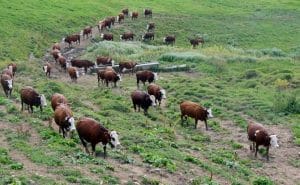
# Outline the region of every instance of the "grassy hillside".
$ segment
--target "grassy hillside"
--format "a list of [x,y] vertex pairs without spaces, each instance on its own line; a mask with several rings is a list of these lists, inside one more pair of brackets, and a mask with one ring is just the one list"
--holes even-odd
[[[299,1],[262,1],[240,2],[228,1],[146,1],[107,1],[103,2],[89,1],[1,1],[0,12],[2,25],[0,29],[1,40],[0,44],[1,58],[0,69],[4,68],[10,60],[16,60],[18,67],[12,98],[8,99],[0,91],[0,184],[160,184],[254,184],[297,184],[300,165],[299,155],[300,137],[300,106],[299,19]],[[84,50],[80,57],[93,60],[99,55],[111,55],[117,62],[123,59],[131,59],[139,62],[152,61],[160,61],[160,69],[175,65],[186,64],[190,70],[185,72],[159,72],[160,79],[156,82],[167,90],[167,101],[159,108],[150,108],[148,116],[133,111],[130,94],[136,87],[135,76],[126,74],[117,88],[98,86],[95,73],[81,76],[76,83],[71,83],[68,75],[61,71],[59,66],[51,62],[53,69],[52,77],[48,79],[41,70],[41,63],[45,62],[43,57],[53,42],[58,41],[67,34],[77,32],[87,25],[95,23],[106,16],[117,14],[124,7],[141,12],[143,8],[150,7],[155,12],[152,21],[157,22],[156,36],[155,40],[144,44],[139,41],[129,42],[104,42],[94,35],[93,43]],[[26,85],[33,86],[49,100],[52,94],[56,92],[64,94],[70,102],[76,120],[82,116],[92,117],[102,123],[106,128],[117,130],[123,147],[118,150],[108,149],[108,158],[103,160],[101,144],[97,146],[97,158],[85,154],[77,135],[72,138],[63,139],[55,123],[50,124],[54,112],[48,105],[41,114],[37,108],[32,115],[20,110],[19,90]],[[246,126],[248,121],[263,123],[272,133],[278,134],[280,149],[270,149],[270,163],[265,160],[265,149],[259,150],[259,157],[255,159],[249,149],[249,144],[246,134]],[[205,131],[203,122],[198,122],[198,128],[194,130],[194,120],[188,119],[188,125],[181,126],[178,103],[186,99],[197,102],[213,109],[214,118],[208,121],[209,131]],[[138,36],[143,33],[148,19],[140,18],[135,21],[127,20],[121,26],[117,25],[112,31],[115,37],[126,30],[134,30]],[[191,49],[186,37],[203,33],[208,42],[203,48]],[[176,34],[177,39],[175,47],[162,45],[162,37],[168,33]],[[32,51],[36,57],[27,59]]]
[[[13,1],[4,0],[0,2],[0,22],[1,26],[0,31],[1,40],[0,42],[1,60],[8,60],[25,59],[32,52],[37,56],[42,56],[46,48],[54,42],[59,41],[66,35],[76,32],[88,25],[94,25],[106,16],[110,16],[117,15],[123,7],[127,7],[131,10],[136,10],[141,13],[144,8],[149,7],[153,9],[155,21],[157,25],[157,39],[160,41],[167,34],[175,34],[177,37],[177,45],[185,47],[189,46],[187,42],[187,37],[191,37],[196,34],[204,35],[209,40],[209,44],[227,45],[231,45],[242,48],[278,48],[288,52],[299,52],[299,48],[300,36],[299,32],[300,18],[299,1],[293,0],[283,3],[278,0],[250,1],[252,2],[218,1],[175,1],[171,0],[161,1],[119,1],[115,0],[111,1],[47,1],[43,0]],[[136,31],[135,27],[132,31]]]

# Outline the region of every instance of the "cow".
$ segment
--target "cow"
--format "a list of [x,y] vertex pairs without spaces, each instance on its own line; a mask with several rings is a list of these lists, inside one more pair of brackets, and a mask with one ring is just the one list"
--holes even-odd
[[47,62],[47,63],[43,65],[43,71],[46,73],[44,74],[50,78],[51,68],[52,68],[50,64]]
[[101,81],[102,85],[105,79],[104,76],[105,70],[98,70],[97,73],[98,87],[101,79]]
[[154,33],[152,32],[149,32],[145,33],[142,37],[142,39],[143,41],[148,40],[154,40]]
[[78,120],[78,121],[76,125],[76,129],[80,139],[87,153],[90,154],[89,149],[88,151],[87,143],[91,143],[92,149],[92,155],[96,156],[95,149],[97,143],[102,142],[103,147],[104,159],[107,155],[106,150],[106,145],[109,144],[112,148],[116,148],[121,145],[120,144],[118,137],[118,135],[116,131],[111,131],[111,132],[100,124],[100,123],[93,119],[91,118],[83,117]]
[[147,86],[148,93],[149,95],[153,95],[155,98],[155,102],[156,104],[158,100],[158,102],[160,107],[161,101],[162,99],[166,99],[166,91],[159,86],[155,84],[149,84],[148,88]]
[[116,17],[112,16],[112,17],[107,18],[110,19],[111,23],[111,25],[115,25],[114,24],[116,20]]
[[200,37],[201,38],[189,39],[190,43],[193,47],[194,48],[199,45],[200,42],[203,48],[204,40],[204,39]]
[[67,62],[65,57],[61,55],[59,55],[58,59],[57,59],[62,69],[66,72],[67,66]]
[[181,123],[183,126],[183,118],[184,116],[187,121],[187,117],[190,117],[195,119],[195,129],[197,128],[197,124],[198,120],[204,121],[205,123],[206,130],[208,130],[207,121],[207,119],[212,118],[213,118],[212,111],[209,107],[208,109],[194,102],[190,101],[184,101],[180,103],[181,117]]
[[150,9],[144,9],[144,13],[145,17],[149,17],[152,18],[152,10]]
[[56,43],[53,44],[52,49],[53,50],[58,49],[56,50],[61,50],[60,44],[56,42]]
[[43,110],[43,106],[47,106],[47,104],[45,96],[42,93],[41,95],[36,92],[32,87],[28,86],[22,88],[20,92],[21,102],[21,111],[23,111],[23,104],[27,104],[29,107],[28,111],[32,113],[33,113],[33,106],[40,107],[40,111],[42,112]]
[[1,75],[5,75],[3,74],[9,75],[12,79],[13,77],[13,72],[12,67],[10,67],[5,69],[4,69],[1,74]]
[[114,84],[114,87],[116,87],[117,80],[118,81],[122,81],[121,76],[115,72],[113,71],[108,70],[110,71],[108,71],[106,70],[103,75],[106,85],[108,88],[108,83],[111,82],[115,83]]
[[155,23],[151,22],[149,23],[148,23],[146,28],[148,32],[151,30],[155,29]]
[[130,15],[132,20],[135,19],[137,19],[139,14],[137,13],[139,12],[131,12]]
[[51,98],[51,106],[54,112],[56,108],[56,107],[61,104],[65,104],[68,105],[68,102],[64,95],[63,95],[59,93],[54,93]]
[[123,20],[124,22],[125,17],[123,13],[120,13],[117,17],[117,21],[120,25]]
[[2,74],[4,75],[1,75],[1,84],[3,88],[4,92],[7,97],[10,97],[12,92],[13,86],[13,81],[12,77],[6,74]]
[[154,73],[150,71],[146,70],[142,71],[138,71],[136,74],[137,83],[137,87],[139,87],[139,81],[143,81],[142,82],[145,86],[145,82],[148,81],[149,83],[149,84],[157,80],[158,78],[158,77],[157,73]]
[[101,21],[99,21],[98,28],[99,32],[101,32],[103,30],[105,29],[103,28],[110,29],[112,24],[112,20],[109,18],[107,18]]
[[129,11],[127,7],[126,9],[124,9],[121,11],[124,15],[128,16]]
[[131,93],[131,97],[134,109],[136,111],[138,105],[138,110],[139,112],[141,107],[144,111],[145,116],[147,113],[148,115],[148,108],[151,106],[156,106],[155,101],[155,97],[153,95],[149,95],[149,94],[143,91],[137,90],[136,90]]
[[86,73],[87,73],[87,69],[91,67],[94,67],[95,65],[95,63],[91,61],[87,60],[73,59],[71,60],[71,64],[73,67],[84,68],[85,72]]
[[110,57],[106,56],[108,57],[104,56],[101,56],[97,57],[96,61],[97,65],[103,64],[101,65],[107,65],[114,66],[114,60]]
[[79,78],[79,71],[74,67],[70,67],[67,69],[70,77],[72,81],[73,82],[77,82],[77,78]]
[[275,148],[279,147],[277,140],[278,140],[276,135],[272,134],[268,134],[267,130],[260,124],[249,122],[247,128],[248,138],[252,143],[253,149],[250,144],[250,150],[252,150],[252,148],[255,152],[255,157],[257,157],[257,152],[259,148],[259,145],[262,145],[266,147],[266,153],[268,162],[269,160],[269,148],[270,146]]
[[72,42],[75,42],[80,45],[80,35],[78,34],[72,34],[74,35],[70,35],[65,38],[63,38],[63,41],[69,44],[69,47],[71,47]]
[[175,36],[170,35],[166,35],[168,36],[164,37],[163,41],[164,39],[164,43],[168,44],[166,45],[171,44],[171,45],[175,44],[175,40],[176,40]]
[[137,65],[137,63],[133,61],[122,61],[120,62],[119,63],[119,72],[120,74],[124,72],[124,69],[131,69],[132,74],[133,74],[135,66]]
[[54,115],[54,119],[56,123],[59,127],[59,132],[60,134],[62,132],[64,139],[66,135],[66,133],[74,131],[76,129],[75,126],[75,122],[72,111],[71,110],[68,105],[64,104],[60,104],[55,108]]
[[60,50],[56,49],[55,49],[51,51],[51,53],[55,61],[56,63],[58,59],[61,54]]
[[17,65],[14,63],[10,63],[10,65],[9,63],[7,67],[8,69],[12,68],[13,76],[14,76],[17,70]]
[[120,36],[120,40],[125,40],[125,41],[129,40],[133,40],[135,35],[134,33],[130,32],[126,32],[121,35]]
[[82,32],[83,32],[83,38],[86,36],[88,39],[89,35],[92,37],[92,26],[87,26],[89,27],[85,27]]
[[109,33],[101,33],[100,38],[102,38],[104,40],[113,41],[113,34]]

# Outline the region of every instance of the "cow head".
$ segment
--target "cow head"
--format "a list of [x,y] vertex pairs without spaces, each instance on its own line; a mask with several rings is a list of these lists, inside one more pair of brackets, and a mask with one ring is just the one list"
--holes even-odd
[[80,32],[80,36],[83,36],[83,32],[85,31],[81,30]]
[[114,66],[115,62],[113,59],[111,62],[112,66]]
[[156,106],[155,97],[154,95],[150,95],[151,105],[152,106]]
[[10,80],[6,80],[8,88],[11,89],[13,88],[13,80],[11,78]]
[[276,135],[272,135],[268,136],[270,137],[270,143],[271,147],[272,147],[276,148],[280,146],[278,144],[278,139]]
[[48,66],[46,65],[44,67],[43,65],[43,70],[46,74],[47,72],[47,70]]
[[120,144],[117,132],[115,131],[111,131],[110,134],[110,138],[111,138],[109,142],[111,147],[114,148],[120,146]]
[[213,118],[214,117],[212,113],[212,109],[210,108],[209,108],[205,111],[207,111],[207,118]]
[[166,99],[166,91],[163,89],[161,89],[160,92],[162,96],[162,99]]
[[76,78],[79,78],[79,72],[80,71],[76,70]]
[[102,38],[104,38],[104,34],[102,33],[101,32],[100,38],[104,39]]
[[154,75],[154,79],[155,81],[158,80],[158,73],[153,73]]
[[120,74],[117,74],[117,77],[120,82],[122,81],[122,78]]
[[65,119],[68,123],[68,125],[67,130],[70,131],[74,131],[76,129],[75,126],[75,122],[74,117],[66,117]]
[[47,106],[46,98],[45,97],[43,93],[40,97],[41,106]]
[[120,35],[120,40],[123,40],[123,35]]

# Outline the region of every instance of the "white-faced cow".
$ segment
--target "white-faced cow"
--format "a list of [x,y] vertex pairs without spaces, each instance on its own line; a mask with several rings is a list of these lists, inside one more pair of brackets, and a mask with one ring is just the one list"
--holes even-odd
[[170,43],[171,45],[175,44],[175,40],[176,40],[175,36],[171,35],[166,35],[168,36],[164,37],[164,39],[163,39],[165,44],[169,45]]
[[113,34],[109,33],[101,33],[100,38],[104,39],[102,40],[113,41]]
[[156,104],[158,100],[159,106],[160,106],[162,99],[166,99],[166,91],[156,84],[149,84],[148,88],[147,86],[148,93],[149,95],[153,95],[155,98],[155,102]]
[[23,88],[22,88],[20,92],[21,102],[21,109],[23,112],[23,104],[27,104],[29,107],[29,112],[33,113],[33,106],[40,107],[41,113],[43,110],[43,108],[42,107],[47,105],[45,96],[43,94],[41,95],[36,92],[32,87],[27,86]]
[[121,35],[120,36],[120,40],[125,40],[126,41],[131,40],[131,42],[134,38],[135,34],[131,32],[126,32]]
[[151,106],[156,106],[155,101],[155,97],[153,95],[149,95],[149,94],[143,91],[137,90],[136,90],[131,93],[131,97],[133,104],[133,105],[135,112],[138,106],[138,110],[139,112],[141,107],[144,111],[145,116],[147,113],[148,108]]
[[12,77],[6,74],[2,74],[1,77],[1,84],[3,88],[4,92],[7,97],[10,97],[12,92],[13,86],[13,81]]

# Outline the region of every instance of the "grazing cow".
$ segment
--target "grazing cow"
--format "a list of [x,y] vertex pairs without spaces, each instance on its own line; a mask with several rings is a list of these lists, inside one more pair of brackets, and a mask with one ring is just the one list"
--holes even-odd
[[169,36],[164,37],[164,43],[173,45],[174,44],[176,39],[175,36],[167,35]]
[[89,37],[89,33],[92,38],[92,26],[89,26],[83,29],[83,39],[86,35],[87,39]]
[[111,57],[101,56],[99,58],[98,56],[96,60],[97,64],[98,65],[102,64],[103,65],[107,65],[114,66],[114,59],[113,61]]
[[158,77],[157,73],[154,73],[150,71],[146,70],[142,71],[138,71],[136,74],[137,83],[137,87],[139,87],[139,81],[143,81],[142,82],[145,86],[145,82],[148,81],[149,83],[149,84],[157,80],[158,78]]
[[55,60],[56,63],[58,59],[61,54],[60,51],[61,50],[55,49],[51,51],[51,53],[53,57]]
[[109,33],[101,33],[100,38],[102,38],[104,40],[113,41],[113,34]]
[[139,112],[141,107],[144,111],[144,113],[146,116],[148,108],[151,106],[156,106],[155,101],[155,97],[153,95],[149,95],[148,93],[138,90],[136,90],[131,93],[131,97],[133,104],[135,112],[136,110],[136,106],[138,106],[138,110]]
[[121,76],[115,72],[113,71],[108,70],[110,71],[108,71],[106,70],[103,75],[107,87],[108,87],[108,83],[111,82],[115,83],[114,84],[114,87],[116,87],[117,80],[118,81],[122,81]]
[[76,125],[76,129],[78,133],[80,139],[87,153],[90,153],[87,146],[87,143],[91,143],[92,149],[92,155],[96,156],[95,149],[97,143],[102,142],[103,147],[104,157],[105,158],[107,154],[106,151],[106,145],[109,144],[113,148],[118,147],[120,144],[118,137],[118,135],[116,131],[112,131],[110,132],[98,122],[92,118],[88,118],[84,117],[85,118],[80,118]]
[[58,59],[57,59],[62,69],[65,70],[66,73],[67,66],[67,62],[65,57],[61,55],[59,55]]
[[119,24],[121,24],[121,22],[125,20],[125,17],[123,13],[120,13],[117,17],[117,19],[116,19]]
[[69,75],[72,81],[73,82],[77,82],[77,78],[79,78],[79,71],[74,67],[69,67],[68,70]]
[[144,13],[145,17],[152,17],[152,10],[150,9],[144,9]]
[[133,40],[135,35],[134,33],[130,32],[126,32],[121,35],[120,36],[120,40],[125,40],[125,41],[129,40]]
[[97,73],[98,87],[101,79],[101,81],[102,85],[105,79],[104,76],[105,70],[98,70]]
[[130,15],[132,20],[135,19],[137,19],[139,14],[137,13],[139,12],[131,12]]
[[135,66],[137,65],[137,63],[132,61],[123,61],[119,63],[119,73],[123,73],[124,71],[124,69],[131,69],[132,74],[133,74]]
[[17,70],[17,65],[14,63],[10,63],[10,65],[9,63],[7,67],[8,69],[12,68],[13,76],[14,76]]
[[201,38],[189,39],[190,43],[193,47],[194,48],[199,45],[200,42],[203,48],[204,40],[204,39],[200,37]]
[[162,99],[166,99],[166,91],[159,86],[155,84],[150,84],[147,89],[148,90],[148,94],[151,95],[153,95],[155,98],[155,102],[156,104],[158,100],[158,102],[160,107],[161,101]]
[[121,11],[124,15],[128,16],[129,11],[127,7],[126,9],[124,9]]
[[2,71],[2,75],[7,74],[5,75],[9,75],[12,79],[13,77],[13,72],[12,67],[8,67],[10,68],[7,68]]
[[49,63],[45,63],[47,64],[43,65],[43,71],[46,73],[44,74],[50,78],[51,68],[52,68],[50,64]]
[[69,47],[71,47],[72,42],[75,42],[79,44],[80,46],[80,35],[78,34],[73,34],[75,35],[70,35],[65,38],[63,38],[63,41],[69,44]]
[[63,95],[59,93],[56,93],[52,95],[51,100],[51,106],[53,110],[54,112],[56,108],[56,107],[61,104],[65,104],[68,105],[68,102],[64,95]]
[[154,33],[152,32],[149,32],[145,33],[142,37],[142,39],[143,41],[148,40],[154,40]]
[[52,45],[52,50],[58,49],[56,50],[61,50],[60,44],[58,43],[54,43],[53,47]]
[[195,119],[195,129],[197,128],[197,124],[198,120],[200,120],[205,122],[206,130],[208,130],[207,123],[207,119],[213,117],[212,112],[212,111],[210,108],[208,109],[201,106],[194,102],[188,101],[182,101],[184,102],[180,103],[181,116],[182,126],[183,124],[183,118],[184,116],[187,121],[187,117],[190,117]]
[[103,30],[105,29],[103,28],[110,29],[112,24],[112,20],[109,18],[104,19],[106,20],[99,21],[98,28],[99,32],[101,32]]
[[95,62],[94,64],[93,62],[88,60],[72,59],[71,62],[71,64],[73,67],[84,68],[85,72],[86,73],[87,73],[87,69],[91,67],[94,67],[95,66]]
[[151,22],[149,23],[148,23],[146,28],[148,32],[151,30],[155,29],[155,23]]
[[40,110],[42,113],[43,109],[42,107],[47,105],[46,99],[44,95],[43,94],[41,95],[36,92],[32,87],[28,86],[27,86],[23,88],[22,88],[20,92],[21,102],[21,111],[23,111],[23,105],[24,103],[28,105],[29,107],[28,111],[30,112],[30,109],[32,114],[33,112],[33,106],[40,107]]
[[1,84],[5,93],[6,96],[9,97],[10,97],[12,92],[13,86],[13,82],[12,77],[6,74],[2,74],[4,75],[1,75]]
[[71,110],[68,105],[64,104],[60,104],[55,108],[54,115],[54,119],[56,123],[59,127],[59,133],[63,132],[62,133],[64,138],[65,138],[65,134],[70,131],[72,132],[72,131],[76,129],[75,126],[75,122],[72,111]]
[[266,147],[266,150],[267,160],[269,160],[269,148],[270,146],[275,148],[279,147],[277,140],[278,140],[276,135],[269,135],[265,128],[260,124],[254,123],[249,123],[247,128],[248,138],[252,143],[253,145],[253,149],[250,144],[250,150],[255,150],[255,157],[257,157],[257,152],[260,144]]

